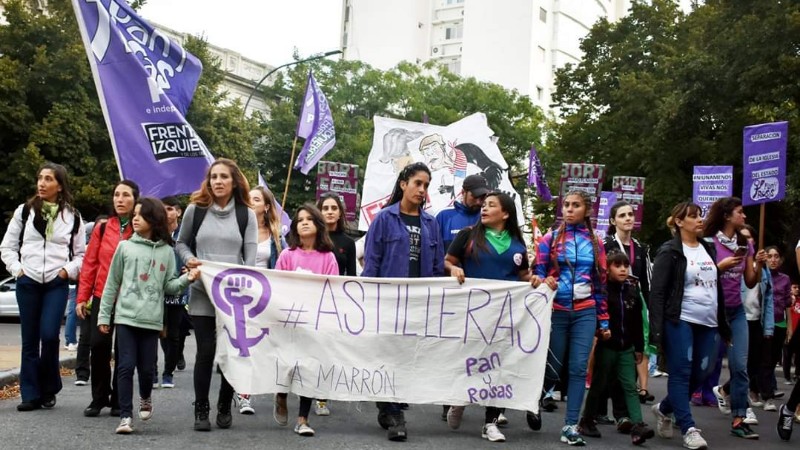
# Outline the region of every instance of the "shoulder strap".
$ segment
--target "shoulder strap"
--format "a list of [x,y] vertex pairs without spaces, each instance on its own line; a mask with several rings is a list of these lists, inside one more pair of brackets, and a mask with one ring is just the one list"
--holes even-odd
[[19,238],[19,244],[18,251],[21,252],[26,224],[30,214],[30,205],[26,203],[23,206],[21,218],[22,224],[20,231]]
[[74,258],[74,253],[73,248],[74,238],[78,231],[81,221],[81,217],[79,211],[76,209],[72,208],[73,218],[73,226],[70,237],[68,250],[69,254],[69,259],[70,261]]
[[244,258],[244,248],[246,229],[248,224],[249,212],[249,207],[243,204],[235,203],[235,210],[237,222],[239,229],[240,235],[242,239],[242,245],[241,250],[242,258]]
[[195,206],[192,222],[192,232],[190,237],[191,239],[189,246],[193,254],[197,257],[196,246],[196,236],[199,230],[206,215],[208,209],[206,208]]

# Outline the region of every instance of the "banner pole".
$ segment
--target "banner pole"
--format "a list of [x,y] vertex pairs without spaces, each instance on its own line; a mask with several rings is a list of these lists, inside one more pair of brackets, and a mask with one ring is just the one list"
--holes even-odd
[[288,166],[288,170],[286,182],[281,204],[285,211],[286,203],[286,199],[288,194],[289,184],[293,167],[295,155],[298,136],[296,135],[293,142],[291,155],[290,162]]
[[759,228],[758,247],[759,250],[764,248],[765,220],[765,203],[761,203],[760,208]]

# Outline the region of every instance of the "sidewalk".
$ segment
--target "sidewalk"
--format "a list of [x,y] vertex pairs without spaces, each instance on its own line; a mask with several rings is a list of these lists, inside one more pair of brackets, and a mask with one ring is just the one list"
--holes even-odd
[[[0,344],[0,389],[17,381],[19,377],[19,371],[21,355],[21,346],[17,344],[9,344],[7,341]],[[76,361],[76,352],[71,352],[61,347],[59,356],[61,366],[66,368],[73,369]]]

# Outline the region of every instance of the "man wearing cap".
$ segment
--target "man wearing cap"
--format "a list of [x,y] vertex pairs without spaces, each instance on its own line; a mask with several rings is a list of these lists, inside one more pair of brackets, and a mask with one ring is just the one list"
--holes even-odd
[[462,184],[461,201],[456,201],[453,206],[442,210],[437,214],[436,219],[438,223],[445,249],[448,249],[450,244],[461,229],[475,225],[480,218],[480,211],[485,197],[490,191],[487,181],[481,174],[473,174],[465,178]]

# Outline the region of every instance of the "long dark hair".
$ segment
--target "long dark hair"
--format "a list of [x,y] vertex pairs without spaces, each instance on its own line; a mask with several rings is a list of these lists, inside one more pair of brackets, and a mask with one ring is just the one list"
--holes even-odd
[[[63,212],[66,208],[73,212],[72,202],[73,204],[73,198],[69,184],[66,168],[62,165],[51,162],[47,162],[38,168],[36,176],[37,181],[43,170],[48,169],[52,171],[56,180],[62,189],[57,198],[58,209],[62,214],[63,219]],[[44,201],[37,195],[31,197],[27,202],[34,212],[34,217],[41,217],[41,209]]]
[[[579,196],[584,204],[585,210],[584,224],[588,230],[588,234],[592,244],[593,250],[595,271],[598,277],[601,275],[602,271],[600,259],[600,253],[597,237],[592,227],[591,220],[593,205],[591,196],[587,192],[580,190],[574,190],[567,193],[564,198],[575,195]],[[566,238],[566,220],[562,220],[557,231],[557,240],[551,244],[550,254],[551,264],[557,268],[560,274],[561,269],[558,260],[557,249],[559,244],[565,242]],[[565,258],[568,267],[571,268],[571,264],[568,258]]]
[[[711,206],[704,220],[703,236],[708,237],[713,237],[724,228],[727,218],[731,216],[736,208],[742,205],[742,200],[737,197],[726,197],[717,200]],[[747,240],[737,229],[735,232],[737,243],[742,246],[747,245]]]
[[202,207],[210,207],[214,201],[214,197],[210,185],[210,178],[212,169],[218,165],[223,165],[227,167],[231,173],[232,183],[232,196],[235,202],[250,207],[250,202],[249,193],[250,189],[248,181],[238,166],[235,161],[225,158],[218,158],[209,167],[200,189],[191,194],[190,202]]
[[[140,196],[140,190],[138,184],[131,180],[126,179],[117,183],[112,190],[111,205],[109,217],[114,217],[118,216],[113,204],[113,195],[117,188],[121,185],[131,188],[133,196],[134,206],[138,203]],[[129,214],[129,217],[133,218],[133,208]]]
[[316,204],[317,207],[321,212],[324,202],[329,199],[333,199],[336,203],[338,207],[340,212],[340,216],[337,222],[335,231],[342,232],[348,231],[347,223],[345,219],[346,209],[345,211],[345,206],[341,200],[340,196],[334,192],[326,192],[321,195]]
[[675,236],[680,236],[680,229],[676,223],[676,219],[684,220],[689,215],[700,215],[702,212],[702,208],[698,205],[692,202],[686,201],[687,202],[682,202],[674,206],[666,222],[667,225],[671,232]]
[[139,215],[151,226],[151,235],[150,240],[154,242],[163,241],[168,245],[173,246],[174,242],[172,238],[172,234],[169,230],[165,206],[159,199],[151,197],[141,197],[136,204],[140,205]]
[[277,203],[272,192],[262,186],[259,185],[252,188],[251,191],[257,191],[262,195],[264,203],[267,207],[264,213],[266,226],[270,231],[271,237],[278,253],[282,251],[281,237],[282,235],[282,227],[281,218],[278,212]]
[[317,230],[314,246],[315,250],[322,252],[330,252],[334,250],[334,246],[329,235],[321,213],[314,204],[306,203],[298,208],[295,212],[289,232],[287,236],[287,243],[292,250],[301,246],[301,241],[297,229],[300,211],[305,211],[310,215]]
[[[406,166],[398,175],[397,179],[393,188],[390,199],[384,207],[385,208],[390,206],[402,200],[403,196],[403,191],[400,186],[401,181],[408,182],[411,177],[422,171],[428,174],[429,178],[432,177],[430,169],[423,162],[416,162]],[[424,210],[424,199],[420,206]]]
[[[504,229],[507,230],[512,239],[516,240],[524,245],[524,239],[520,230],[517,215],[516,206],[513,199],[506,193],[494,191],[486,195],[485,205],[487,200],[491,197],[496,197],[500,204],[502,211],[509,215],[504,224]],[[479,220],[472,228],[469,235],[469,239],[475,247],[485,252],[489,252],[485,236],[487,227]],[[472,252],[472,258],[477,261],[477,252]]]
[[622,208],[629,205],[632,209],[632,205],[626,201],[622,200],[624,201],[619,201],[615,203],[611,208],[609,215],[609,224],[606,232],[606,236],[614,236],[616,233],[616,225],[611,223],[611,219],[615,219],[617,212]]

